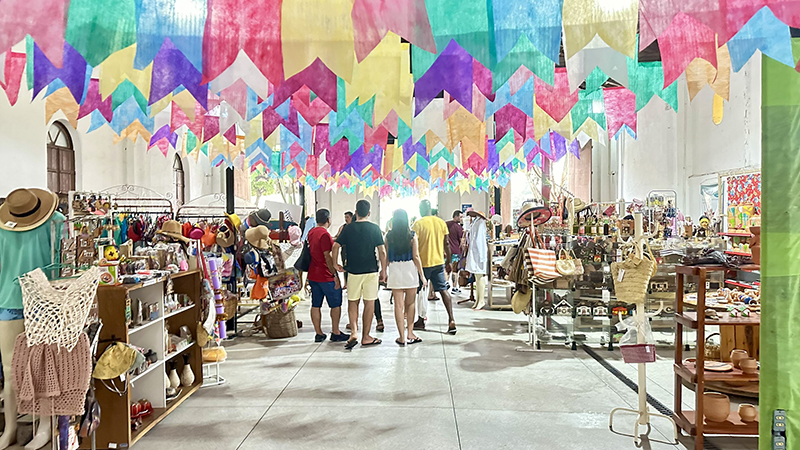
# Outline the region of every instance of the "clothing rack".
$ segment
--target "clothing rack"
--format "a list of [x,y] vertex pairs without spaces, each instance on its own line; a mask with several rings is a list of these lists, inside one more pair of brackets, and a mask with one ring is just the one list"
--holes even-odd
[[[515,351],[522,352],[531,352],[552,353],[553,349],[542,349],[541,344],[536,333],[536,327],[537,323],[536,316],[536,288],[535,284],[531,283],[531,292],[530,311],[528,315],[528,336],[527,347],[517,347]],[[533,210],[530,214],[530,220],[531,224],[527,227],[527,231],[534,245],[535,245],[536,241],[534,236],[533,229],[536,226],[533,221]]]

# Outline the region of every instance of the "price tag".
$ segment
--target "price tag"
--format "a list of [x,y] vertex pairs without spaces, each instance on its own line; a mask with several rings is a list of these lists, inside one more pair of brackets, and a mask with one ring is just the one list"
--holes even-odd
[[619,282],[623,281],[624,276],[625,272],[625,270],[624,269],[620,269],[618,273],[617,280]]
[[14,229],[17,225],[17,223],[12,221],[7,221],[5,224],[6,227]]

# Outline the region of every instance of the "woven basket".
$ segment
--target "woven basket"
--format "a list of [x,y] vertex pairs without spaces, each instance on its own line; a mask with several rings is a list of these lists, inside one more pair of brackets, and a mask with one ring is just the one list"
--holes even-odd
[[[650,278],[655,273],[656,265],[653,260],[647,257],[641,258],[631,257],[620,263],[612,263],[610,267],[614,282],[615,294],[617,299],[630,303],[642,303],[646,295]],[[619,279],[620,270],[624,270],[622,280]]]
[[298,330],[294,310],[292,309],[285,313],[278,308],[265,316],[264,321],[266,322],[267,334],[269,338],[276,339],[293,337],[298,334]]
[[224,301],[224,313],[228,319],[235,318],[238,311],[239,296],[228,292]]

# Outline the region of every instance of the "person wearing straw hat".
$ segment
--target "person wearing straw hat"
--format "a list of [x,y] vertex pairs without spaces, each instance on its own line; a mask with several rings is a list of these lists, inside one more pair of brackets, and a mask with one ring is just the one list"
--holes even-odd
[[484,213],[470,208],[466,214],[472,219],[467,229],[468,243],[468,248],[465,269],[476,277],[476,293],[477,297],[473,309],[478,310],[483,308],[485,304],[487,266],[488,260],[488,240],[487,219]]
[[17,407],[15,387],[11,381],[14,373],[12,363],[16,337],[25,332],[21,286],[16,280],[21,276],[35,269],[46,267],[59,257],[53,254],[53,236],[61,236],[65,217],[57,210],[58,198],[56,194],[44,189],[25,188],[12,191],[0,207],[0,354],[5,381],[3,390],[4,396],[5,427],[0,438],[0,448],[5,448],[16,442],[17,418]]
[[[447,285],[445,277],[445,269],[450,263],[452,257],[448,239],[449,230],[444,220],[432,215],[432,208],[429,200],[422,200],[419,209],[422,217],[414,223],[413,230],[417,235],[418,239],[419,253],[426,279],[430,282],[431,289],[438,291],[441,296],[448,314],[448,334],[456,335],[456,325],[454,319],[452,307],[452,300],[447,290]],[[415,324],[414,329],[424,329],[424,318],[420,316]]]

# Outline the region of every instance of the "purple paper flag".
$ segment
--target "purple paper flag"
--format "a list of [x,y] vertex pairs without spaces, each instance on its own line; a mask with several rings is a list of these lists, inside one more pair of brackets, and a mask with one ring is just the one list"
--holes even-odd
[[510,130],[516,130],[525,140],[527,137],[526,130],[527,120],[528,116],[517,107],[509,104],[501,108],[495,113],[496,135],[498,138],[502,138]]
[[186,57],[170,40],[166,39],[153,62],[151,91],[148,104],[151,105],[171,93],[180,86],[185,87],[204,108],[208,109],[208,90],[206,85],[201,84],[202,75]]
[[573,154],[577,159],[580,159],[580,154],[581,148],[578,139],[576,139],[569,143],[569,152]]
[[330,165],[331,174],[341,173],[348,164],[350,160],[349,143],[346,138],[339,141],[333,145],[330,144],[328,124],[319,124],[316,128],[316,145],[320,151],[319,153],[315,149],[315,155],[325,151],[326,162]]
[[319,98],[323,101],[335,111],[337,107],[337,77],[318,57],[312,64],[302,71],[291,77],[276,87],[273,98],[273,105],[280,105],[302,87],[306,86]]
[[473,57],[452,39],[445,49],[437,58],[425,74],[420,77],[415,85],[415,115],[419,114],[441,91],[447,91],[450,95],[470,112],[472,113]]
[[558,133],[550,131],[550,140],[553,150],[555,156],[553,160],[558,161],[566,155],[567,151],[567,145],[566,138],[562,136]]
[[87,75],[88,66],[85,60],[73,47],[64,42],[63,63],[62,68],[56,68],[45,55],[39,47],[34,43],[33,59],[35,69],[33,79],[33,97],[36,97],[40,91],[52,82],[57,79],[61,80],[70,91],[78,104],[82,102],[87,80]]

